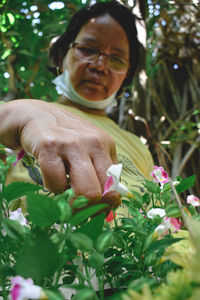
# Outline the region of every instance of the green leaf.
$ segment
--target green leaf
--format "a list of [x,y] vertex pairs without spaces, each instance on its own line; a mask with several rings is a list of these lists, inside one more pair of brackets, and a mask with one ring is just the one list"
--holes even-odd
[[136,207],[141,208],[143,205],[143,199],[141,195],[142,194],[137,193],[139,192],[133,191],[131,190],[132,195],[133,193],[134,199],[130,199],[131,201],[135,206]]
[[101,253],[102,252],[108,249],[112,244],[114,239],[113,238],[113,233],[111,232],[105,232],[103,233],[98,237],[96,245],[97,250]]
[[148,249],[148,253],[151,253],[153,251],[163,249],[183,239],[181,238],[174,238],[170,236],[169,237],[165,237],[164,239],[154,241],[149,247]]
[[47,297],[48,300],[64,300],[65,298],[57,291],[53,291],[45,289],[43,289],[44,292]]
[[19,223],[19,222],[15,220],[11,220],[6,218],[2,218],[2,224],[4,229],[8,235],[9,236],[14,239],[20,239],[25,237],[26,228]]
[[65,199],[61,199],[57,202],[61,212],[61,214],[60,218],[61,222],[68,222],[70,219],[72,215],[72,208],[69,203],[69,201],[68,203]]
[[91,251],[93,248],[93,243],[91,239],[86,235],[82,233],[74,232],[75,233],[71,233],[69,236],[70,241],[72,242],[76,249],[79,249],[85,251]]
[[15,18],[13,14],[9,12],[6,14],[8,18],[11,25],[13,25],[15,21]]
[[168,204],[165,210],[166,211],[166,215],[169,217],[173,217],[176,218],[181,216],[181,213],[179,208],[177,204],[175,203],[173,203],[169,205]]
[[[11,49],[6,49],[8,50],[5,50],[1,57],[2,60],[6,59],[11,53]],[[2,31],[2,28],[1,29]]]
[[85,288],[81,290],[78,294],[73,297],[73,300],[96,300],[97,298],[97,297],[94,291],[87,288]]
[[168,204],[171,200],[171,192],[172,194],[171,190],[165,190],[165,192],[164,190],[162,194],[161,192],[161,196],[162,202],[168,205]]
[[56,203],[54,198],[53,197],[49,197],[45,195],[36,194],[32,194],[27,196],[27,208],[29,215],[30,219],[33,223],[34,224],[38,226],[50,226],[54,224],[55,222],[59,220],[60,214],[60,210],[57,203]]
[[74,201],[72,205],[72,207],[77,209],[80,208],[85,207],[88,203],[89,201],[86,197],[82,196],[78,196]]
[[68,189],[62,193],[59,194],[55,196],[55,200],[59,202],[59,201],[64,199],[65,201],[69,202],[74,196],[74,192],[72,188]]
[[141,292],[144,284],[146,284],[150,287],[155,284],[156,284],[156,280],[153,278],[149,278],[141,277],[135,280],[130,283],[129,287],[130,291],[132,288],[134,291]]
[[100,269],[101,269],[102,265],[103,267],[104,261],[104,256],[102,254],[95,252],[96,253],[92,253],[88,258],[89,265],[93,268],[97,270]]
[[185,191],[192,187],[194,185],[196,178],[196,176],[194,175],[191,176],[183,179],[182,180],[176,187],[177,192],[180,193]]
[[143,184],[146,189],[151,193],[160,193],[160,191],[161,191],[159,186],[158,184],[153,182],[154,181],[145,180],[145,183]]
[[113,244],[116,245],[117,248],[120,249],[124,249],[126,245],[126,244],[121,234],[116,232],[113,232],[113,237],[114,239]]
[[88,222],[83,224],[78,231],[79,232],[83,233],[90,237],[93,241],[93,242],[97,242],[96,241],[98,237],[102,231],[102,230],[104,223],[105,217],[105,213],[103,213],[93,218],[89,221]]
[[108,206],[107,204],[101,203],[103,204],[99,204],[88,207],[82,210],[77,213],[72,217],[70,222],[72,226],[75,226],[86,220],[91,216],[95,214]]
[[26,242],[26,243],[22,248],[18,256],[16,263],[16,272],[20,275],[25,278],[32,278],[35,284],[42,285],[44,280],[49,280],[54,273],[55,273],[57,268],[60,263],[60,260],[57,247],[49,238],[47,233],[38,230],[33,233],[32,238]]
[[3,197],[9,202],[12,200],[16,199],[28,194],[28,193],[40,190],[43,188],[40,186],[35,185],[30,183],[20,182],[14,182],[6,186],[5,187],[3,193]]
[[143,194],[142,199],[143,197],[143,204],[144,204],[148,205],[150,202],[151,201],[150,196],[148,193],[144,193],[146,194]]
[[6,157],[6,161],[9,166],[11,166],[16,160],[16,156],[14,155],[10,155]]

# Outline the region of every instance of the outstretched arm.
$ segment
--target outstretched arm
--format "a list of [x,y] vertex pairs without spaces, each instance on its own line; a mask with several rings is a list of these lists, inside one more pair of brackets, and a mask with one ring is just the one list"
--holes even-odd
[[[65,190],[67,185],[66,171],[70,176],[70,183],[76,195],[84,195],[94,203],[101,199],[104,185],[106,178],[106,171],[111,164],[117,163],[117,159],[114,141],[109,135],[89,122],[54,104],[38,100],[17,100],[0,105],[0,141],[6,146],[13,149],[23,148],[28,153],[37,159],[41,169],[44,183],[46,188],[55,193],[61,192]],[[104,202],[108,202],[111,208],[119,205],[120,201],[119,195],[113,191],[104,196]]]

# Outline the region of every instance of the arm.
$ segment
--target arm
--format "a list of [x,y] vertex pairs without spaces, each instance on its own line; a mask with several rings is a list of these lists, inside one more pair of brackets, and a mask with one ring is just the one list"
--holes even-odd
[[[104,184],[106,180],[106,172],[108,167],[113,163],[117,163],[117,157],[114,143],[111,137],[106,133],[89,122],[81,118],[54,104],[38,100],[16,100],[0,106],[0,141],[6,146],[13,149],[22,148],[28,153],[36,158],[40,166],[45,186],[54,193],[58,193],[64,191],[67,185],[66,171],[69,172],[71,185],[76,195],[84,195],[94,203],[100,200],[102,195]],[[120,201],[118,193],[111,192],[104,196],[104,200],[112,207],[119,205]]]

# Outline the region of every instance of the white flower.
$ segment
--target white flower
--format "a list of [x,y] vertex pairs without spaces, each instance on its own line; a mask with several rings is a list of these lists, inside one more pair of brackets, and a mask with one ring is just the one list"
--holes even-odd
[[188,197],[187,195],[187,203],[192,205],[193,207],[200,206],[200,199],[197,197],[193,195],[189,195]]
[[158,208],[153,208],[147,212],[147,217],[152,219],[156,216],[158,215],[159,216],[162,218],[162,217],[166,216],[166,213],[164,209]]
[[33,299],[40,299],[42,289],[38,286],[33,284],[33,280],[31,278],[25,279],[20,276],[17,276],[11,279],[11,281],[12,284],[10,293],[12,300],[23,300],[28,298]]
[[11,210],[10,215],[9,219],[10,218],[12,220],[18,221],[22,226],[28,226],[28,222],[26,218],[24,216],[21,210],[21,208],[18,208],[18,209],[12,212]]
[[108,178],[105,183],[104,188],[103,197],[107,192],[112,191],[116,191],[121,194],[123,195],[127,195],[129,192],[128,188],[121,183],[120,181],[120,177],[122,169],[122,164],[113,164],[108,168],[107,173]]
[[152,208],[151,210],[147,212],[147,217],[152,219],[157,216],[161,216],[159,217],[163,218],[162,223],[157,226],[155,230],[155,233],[159,235],[161,235],[168,231],[169,229],[173,232],[180,230],[180,226],[181,226],[177,220],[175,219],[177,218],[170,218],[166,217],[166,213],[164,209],[158,208]]

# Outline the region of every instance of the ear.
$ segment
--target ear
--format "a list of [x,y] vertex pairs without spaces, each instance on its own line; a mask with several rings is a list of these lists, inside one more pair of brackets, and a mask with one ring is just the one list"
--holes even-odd
[[57,68],[59,69],[59,73],[62,74],[63,72],[63,66],[62,61],[63,60],[59,59],[59,64]]
[[127,85],[127,81],[130,81],[129,77],[131,73],[130,72],[130,67],[127,71],[126,76],[123,81],[122,86],[122,87],[126,85]]

